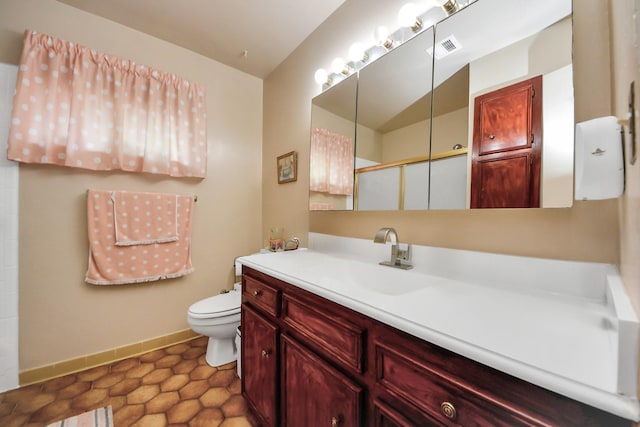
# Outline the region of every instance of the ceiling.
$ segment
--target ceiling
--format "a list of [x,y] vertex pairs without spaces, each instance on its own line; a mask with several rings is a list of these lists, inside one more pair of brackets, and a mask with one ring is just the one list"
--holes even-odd
[[125,0],[57,0],[64,3],[183,47],[260,78],[265,78],[281,63],[330,15],[346,0]]

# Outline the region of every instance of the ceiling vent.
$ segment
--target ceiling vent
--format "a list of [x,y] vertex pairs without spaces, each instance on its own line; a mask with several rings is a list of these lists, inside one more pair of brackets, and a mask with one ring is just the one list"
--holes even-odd
[[440,59],[462,48],[462,46],[458,40],[456,39],[454,35],[451,35],[435,43],[435,56],[434,54],[434,48],[430,48],[427,50],[429,54],[436,57],[436,59]]

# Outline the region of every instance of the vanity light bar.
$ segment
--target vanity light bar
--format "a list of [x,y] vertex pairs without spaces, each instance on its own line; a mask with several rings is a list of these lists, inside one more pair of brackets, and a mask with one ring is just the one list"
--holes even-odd
[[[365,49],[361,43],[354,43],[349,50],[349,62],[345,62],[342,58],[335,58],[332,64],[331,73],[322,68],[318,69],[315,73],[314,78],[317,84],[322,85],[323,92],[348,76],[353,74],[387,52],[406,42],[432,25],[476,1],[472,0],[463,1],[455,0],[432,0],[437,6],[431,6],[420,14],[417,6],[411,2],[406,4],[399,10],[398,21],[401,26],[391,34],[386,27],[379,26],[374,33],[375,45]],[[443,57],[462,46],[451,36],[442,42],[450,41],[451,45],[442,45],[438,43],[435,54],[436,59]],[[444,16],[440,16],[435,19],[427,19],[434,9],[438,9],[444,12]],[[406,34],[405,28],[411,28],[411,34]],[[429,48],[429,54],[433,55],[433,49]]]

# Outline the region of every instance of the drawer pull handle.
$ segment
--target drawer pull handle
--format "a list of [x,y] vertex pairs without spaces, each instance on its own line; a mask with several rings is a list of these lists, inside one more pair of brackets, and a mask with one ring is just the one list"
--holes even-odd
[[271,351],[267,350],[262,350],[261,354],[263,358],[269,358],[271,354]]
[[255,297],[259,297],[261,294],[261,292],[257,290],[256,289],[253,293],[253,294]]
[[449,402],[443,402],[441,405],[441,411],[444,416],[449,419],[454,420],[457,416],[457,412],[455,406]]
[[342,420],[342,417],[340,416],[336,416],[338,417],[332,417],[331,422],[331,427],[338,427]]

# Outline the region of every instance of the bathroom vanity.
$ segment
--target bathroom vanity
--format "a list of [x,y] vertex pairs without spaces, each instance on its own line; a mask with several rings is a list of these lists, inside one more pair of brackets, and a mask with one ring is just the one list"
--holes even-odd
[[[481,270],[476,284],[460,276],[445,277],[441,250],[455,263],[462,255],[469,266],[492,256],[506,264],[526,261],[538,269],[536,263],[549,262],[544,270],[570,283],[571,270],[580,276],[575,283],[589,280],[603,265],[501,256],[466,252],[414,247],[414,257],[427,261],[408,272],[370,262],[382,252],[349,257],[346,253],[326,253],[316,249],[243,257],[242,337],[243,395],[263,426],[416,426],[447,425],[536,426],[627,426],[639,418],[636,396],[637,350],[635,340],[630,346],[621,342],[637,332],[637,323],[616,283],[595,290],[590,283],[553,293],[540,289],[532,290],[519,283],[517,289],[501,287],[499,278],[489,277],[496,285],[488,285]],[[560,317],[569,321],[547,330]],[[440,265],[440,272],[429,263],[427,255]],[[314,236],[318,249],[322,249],[322,236]],[[537,279],[552,287],[542,272]],[[372,243],[349,238],[362,247]]]

